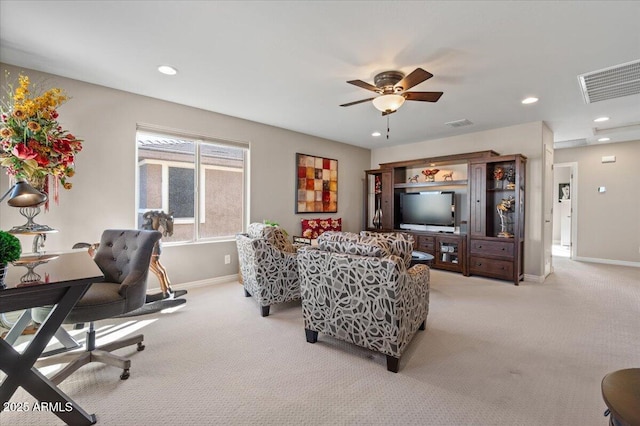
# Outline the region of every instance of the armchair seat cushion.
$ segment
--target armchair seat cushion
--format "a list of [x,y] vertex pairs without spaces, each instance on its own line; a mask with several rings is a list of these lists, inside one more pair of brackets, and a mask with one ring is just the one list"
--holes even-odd
[[91,291],[87,291],[84,297],[76,304],[74,308],[65,320],[65,323],[77,323],[94,321],[113,317],[124,314],[129,311],[126,308],[126,298],[119,294],[119,287],[118,283],[101,282],[92,284]]

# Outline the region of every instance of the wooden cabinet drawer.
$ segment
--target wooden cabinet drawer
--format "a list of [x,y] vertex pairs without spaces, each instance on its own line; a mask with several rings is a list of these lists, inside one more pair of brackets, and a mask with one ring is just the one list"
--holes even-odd
[[417,243],[418,250],[432,253],[434,251],[435,247],[435,240],[433,236],[429,236],[419,235],[418,234]]
[[483,240],[476,240],[472,239],[470,243],[470,253],[473,255],[487,255],[500,256],[508,258],[514,258],[514,242],[503,242]]
[[471,274],[482,275],[506,279],[512,279],[513,275],[513,262],[509,261],[476,257],[472,256],[469,266],[469,270]]

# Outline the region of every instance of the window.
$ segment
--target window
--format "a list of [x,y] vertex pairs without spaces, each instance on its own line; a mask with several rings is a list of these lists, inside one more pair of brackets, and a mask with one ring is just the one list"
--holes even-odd
[[177,135],[165,134],[139,129],[137,133],[138,187],[138,205],[137,212],[138,228],[143,224],[142,216],[146,211],[161,210],[174,215],[174,232],[172,236],[163,237],[163,242],[182,242],[217,239],[231,236],[242,231],[245,222],[246,168],[248,145]]

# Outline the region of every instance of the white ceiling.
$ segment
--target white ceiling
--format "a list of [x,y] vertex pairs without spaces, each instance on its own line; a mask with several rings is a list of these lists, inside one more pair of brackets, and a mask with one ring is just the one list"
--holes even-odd
[[[640,123],[640,94],[586,105],[579,88],[578,75],[640,59],[640,2],[604,1],[573,2],[439,1],[290,1],[0,1],[0,62],[11,64],[170,101],[369,148],[422,141],[541,120],[551,127],[558,148],[575,139],[597,144],[593,128],[626,126]],[[385,70],[411,71],[420,66],[435,76],[411,90],[445,92],[438,103],[408,102],[390,118],[390,140],[385,140],[386,120],[369,102],[345,108],[338,105],[371,97],[371,92],[345,83],[356,78],[372,83],[374,75]],[[611,141],[640,140],[640,129],[610,133]],[[159,74],[155,69],[161,64],[173,65],[180,71],[174,78]],[[466,118],[475,124],[455,129],[443,123]],[[541,99],[537,104],[523,105],[519,102],[530,95]],[[605,114],[612,120],[599,126],[592,120]],[[383,135],[375,139],[370,134],[378,129]]]

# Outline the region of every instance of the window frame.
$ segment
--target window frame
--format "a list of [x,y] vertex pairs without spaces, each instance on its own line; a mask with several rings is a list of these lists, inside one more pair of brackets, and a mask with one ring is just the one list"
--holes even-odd
[[[249,169],[250,147],[249,143],[198,136],[192,134],[138,126],[136,130],[135,147],[135,219],[136,227],[140,228],[139,215],[147,211],[158,210],[154,208],[146,209],[140,208],[140,167],[146,164],[161,165],[162,186],[161,191],[161,210],[168,212],[168,204],[169,200],[168,191],[169,185],[168,176],[170,167],[190,168],[194,169],[194,218],[174,218],[174,224],[193,224],[193,234],[190,240],[182,241],[166,242],[165,245],[172,245],[191,244],[203,242],[227,241],[234,238],[235,234],[203,238],[200,234],[200,224],[204,224],[206,220],[206,175],[205,170],[222,170],[243,173],[242,185],[241,228],[238,232],[242,232],[246,229],[249,209]],[[171,160],[149,159],[139,160],[139,145],[140,133],[153,137],[184,140],[194,143],[195,147],[194,159],[193,163],[188,163]],[[201,148],[203,144],[210,145],[215,145],[242,150],[242,169],[201,163]]]

